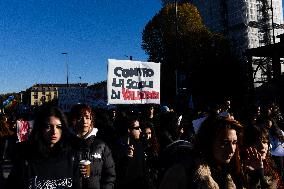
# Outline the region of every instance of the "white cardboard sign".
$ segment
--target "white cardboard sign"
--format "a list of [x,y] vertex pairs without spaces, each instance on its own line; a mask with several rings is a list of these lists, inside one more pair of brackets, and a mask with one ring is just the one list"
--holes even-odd
[[108,77],[107,84],[108,104],[160,104],[160,63],[148,62],[135,61],[127,60],[122,60],[108,59]]

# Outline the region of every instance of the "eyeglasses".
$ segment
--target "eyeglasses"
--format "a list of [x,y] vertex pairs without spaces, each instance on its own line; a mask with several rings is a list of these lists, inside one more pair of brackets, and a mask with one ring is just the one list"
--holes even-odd
[[140,130],[140,126],[138,127],[133,127],[130,129],[136,130]]

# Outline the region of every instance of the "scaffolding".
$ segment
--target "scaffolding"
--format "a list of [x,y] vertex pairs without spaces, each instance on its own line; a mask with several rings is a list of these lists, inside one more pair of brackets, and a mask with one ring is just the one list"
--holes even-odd
[[[267,46],[273,44],[275,44],[275,29],[284,29],[284,25],[282,24],[274,23],[273,3],[272,0],[257,0],[258,4],[258,8],[257,21],[250,21],[248,24],[249,27],[258,29],[258,32],[259,46]],[[254,69],[253,72],[253,80],[255,84],[255,86],[259,86],[263,84],[264,83],[271,81],[273,79],[272,58],[273,57],[257,57],[259,58],[254,58],[252,61],[252,65]]]

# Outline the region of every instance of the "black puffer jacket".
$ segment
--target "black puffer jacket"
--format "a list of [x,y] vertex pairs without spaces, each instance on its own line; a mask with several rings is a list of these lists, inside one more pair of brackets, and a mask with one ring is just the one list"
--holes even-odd
[[113,158],[110,150],[108,146],[102,141],[98,139],[93,135],[82,141],[80,147],[80,153],[86,154],[87,158],[91,161],[91,176],[88,178],[82,178],[82,184],[84,189],[110,189],[114,188],[115,180],[116,179],[115,168]]

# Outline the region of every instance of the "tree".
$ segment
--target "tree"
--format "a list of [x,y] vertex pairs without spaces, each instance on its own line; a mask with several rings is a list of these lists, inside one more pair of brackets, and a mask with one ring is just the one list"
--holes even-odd
[[161,0],[163,6],[166,6],[167,4],[174,3],[185,3],[190,1],[188,0]]
[[[207,92],[216,91],[215,86],[219,90],[223,89],[217,83],[217,79],[224,77],[228,79],[236,75],[231,73],[237,71],[235,61],[232,60],[230,50],[230,46],[228,42],[222,35],[210,32],[203,23],[200,15],[196,7],[189,3],[179,3],[177,13],[174,4],[167,4],[148,22],[143,31],[142,38],[142,47],[149,57],[149,61],[160,62],[161,64],[161,93],[165,99],[170,99],[175,98],[176,84],[176,72],[182,72],[187,78],[187,80],[185,88],[190,89],[190,93],[196,96],[205,95],[206,98]],[[217,91],[216,96],[218,96],[221,92]]]

